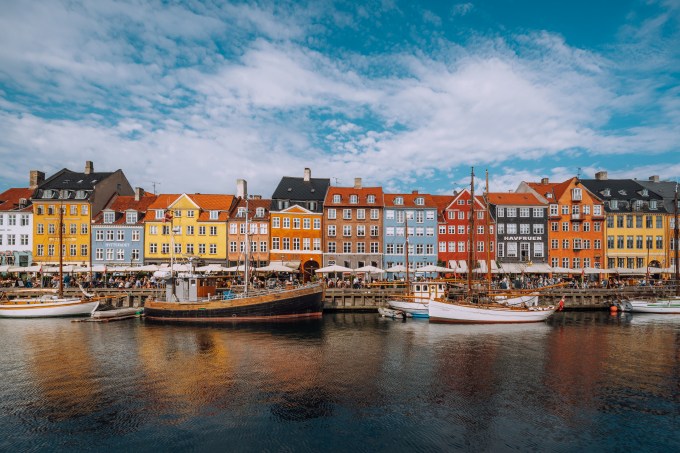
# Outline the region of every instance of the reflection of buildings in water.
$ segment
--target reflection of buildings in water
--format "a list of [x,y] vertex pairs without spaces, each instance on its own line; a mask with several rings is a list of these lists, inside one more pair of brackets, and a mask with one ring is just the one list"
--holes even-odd
[[156,410],[167,411],[180,418],[191,416],[207,408],[230,409],[242,408],[243,404],[265,398],[272,406],[272,412],[278,416],[291,419],[304,418],[328,412],[322,393],[317,391],[321,377],[320,366],[320,342],[317,335],[305,335],[291,327],[280,328],[270,325],[254,325],[229,328],[202,326],[155,326],[146,328],[140,338],[140,358],[146,377],[144,384]]
[[101,391],[94,384],[97,380],[96,363],[90,347],[90,333],[67,320],[41,320],[31,319],[29,320],[12,320],[17,333],[21,338],[22,349],[26,356],[26,369],[29,375],[25,378],[34,384],[36,393],[27,395],[27,399],[32,411],[51,420],[65,420],[95,413],[100,410],[104,397]]

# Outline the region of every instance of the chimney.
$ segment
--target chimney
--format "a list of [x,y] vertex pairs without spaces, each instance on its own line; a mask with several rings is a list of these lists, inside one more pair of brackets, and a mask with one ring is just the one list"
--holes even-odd
[[29,174],[29,188],[34,190],[35,189],[41,184],[43,183],[45,179],[45,173],[37,170],[31,170]]
[[251,199],[256,200],[260,200],[262,199],[262,195],[251,195]]
[[362,178],[354,178],[354,189],[361,189],[362,187]]
[[659,175],[654,175],[649,177],[649,181],[657,183],[660,181]]
[[311,169],[309,168],[305,168],[304,171],[304,180],[305,182],[309,182],[311,179]]
[[247,181],[243,179],[237,179],[237,185],[236,196],[244,200],[247,196]]
[[88,174],[92,174],[94,171],[93,162],[91,161],[86,161],[85,165],[85,169],[84,173],[90,175]]
[[140,200],[145,194],[145,192],[143,188],[139,187],[135,187],[134,191],[135,193],[135,201],[140,201]]
[[412,194],[415,195],[419,194],[419,191],[417,190],[412,190]]
[[608,179],[608,175],[607,171],[600,171],[595,174],[596,181],[597,180],[606,180]]
[[546,177],[541,179],[541,184],[548,184],[549,182],[549,178]]

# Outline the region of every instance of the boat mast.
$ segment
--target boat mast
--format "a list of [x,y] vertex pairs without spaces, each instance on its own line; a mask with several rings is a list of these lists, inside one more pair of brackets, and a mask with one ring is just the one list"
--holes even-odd
[[411,294],[410,284],[409,267],[409,245],[408,222],[408,211],[404,209],[405,223],[405,256],[406,278],[406,283],[407,295]]
[[680,246],[679,235],[680,228],[678,214],[678,183],[676,182],[675,194],[674,201],[674,222],[675,226],[674,230],[675,252],[675,277],[676,295],[680,296],[680,269],[679,250]]
[[170,221],[171,247],[171,251],[170,264],[171,262],[170,271],[171,285],[172,295],[173,301],[177,299],[176,294],[176,284],[175,279],[173,274],[174,270],[174,251],[175,247],[174,238],[174,216],[170,213],[168,208],[164,215],[164,222],[167,222],[168,218]]
[[248,213],[249,207],[248,198],[248,194],[244,192],[245,202],[245,249],[244,272],[244,276],[245,282],[244,291],[246,296],[248,294],[249,278],[249,251],[250,247],[249,232],[249,224]]
[[471,167],[471,196],[470,200],[469,221],[468,248],[468,264],[467,262],[468,271],[467,280],[468,292],[471,292],[472,288],[472,278],[474,255],[474,242],[473,244],[475,222],[474,215],[474,204],[475,200],[474,196],[474,167]]
[[489,293],[491,290],[491,268],[490,245],[490,231],[491,219],[490,215],[489,194],[489,185],[488,170],[486,170],[486,183],[484,199],[485,203],[486,215],[486,244],[487,266],[487,286]]
[[64,207],[63,202],[59,207],[59,222],[58,226],[59,232],[58,238],[59,256],[59,287],[58,294],[59,298],[64,298],[63,273],[63,211]]

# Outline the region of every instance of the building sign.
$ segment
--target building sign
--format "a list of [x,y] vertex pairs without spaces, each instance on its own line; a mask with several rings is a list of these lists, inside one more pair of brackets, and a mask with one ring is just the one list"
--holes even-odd
[[505,236],[501,238],[504,241],[542,241],[545,239],[541,236]]

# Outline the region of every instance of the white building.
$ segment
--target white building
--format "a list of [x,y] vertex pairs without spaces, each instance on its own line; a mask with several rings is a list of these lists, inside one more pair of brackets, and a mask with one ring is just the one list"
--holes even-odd
[[25,267],[31,265],[32,261],[33,224],[33,212],[30,200],[33,190],[29,188],[11,188],[0,194],[0,265],[19,266]]

